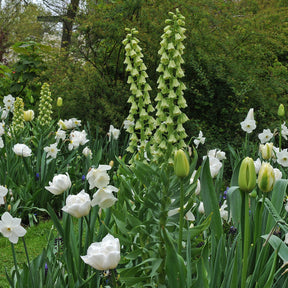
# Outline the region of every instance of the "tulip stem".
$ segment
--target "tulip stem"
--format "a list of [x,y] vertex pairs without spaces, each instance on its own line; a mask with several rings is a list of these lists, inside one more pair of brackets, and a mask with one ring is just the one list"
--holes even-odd
[[28,265],[29,269],[29,272],[31,277],[32,287],[36,287],[34,285],[33,275],[32,273],[29,259],[28,252],[26,244],[24,237],[22,237],[23,244],[25,252]]
[[180,179],[180,221],[179,230],[178,247],[178,254],[182,255],[181,254],[182,248],[182,237],[183,233],[184,215],[184,196],[183,181],[181,177]]
[[280,119],[280,126],[279,131],[280,129],[279,136],[279,153],[281,151],[282,137],[282,122]]
[[243,240],[243,251],[242,258],[243,256],[242,263],[242,269],[241,284],[241,288],[245,288],[246,280],[247,276],[248,260],[248,253],[250,237],[249,224],[249,194],[245,192],[241,191],[242,195],[242,208],[244,204],[244,233],[242,233],[243,237],[242,242]]

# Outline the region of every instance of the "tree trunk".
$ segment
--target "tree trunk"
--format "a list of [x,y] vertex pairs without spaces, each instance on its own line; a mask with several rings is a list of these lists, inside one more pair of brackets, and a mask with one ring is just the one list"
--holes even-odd
[[67,13],[63,20],[62,38],[61,43],[61,48],[63,48],[66,50],[68,49],[71,43],[71,39],[73,26],[74,21],[77,14],[77,12],[79,5],[79,1],[81,0],[71,0],[71,1],[67,9]]

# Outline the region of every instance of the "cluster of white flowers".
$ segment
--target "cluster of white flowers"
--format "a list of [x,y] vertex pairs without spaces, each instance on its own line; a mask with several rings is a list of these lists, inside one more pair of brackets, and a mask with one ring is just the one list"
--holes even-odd
[[198,136],[194,141],[194,143],[197,149],[200,143],[203,144],[204,144],[206,139],[207,138],[203,137],[203,134],[201,130],[200,131]]
[[[92,202],[90,196],[84,189],[75,195],[69,195],[66,199],[66,205],[61,209],[66,213],[70,214],[74,217],[79,218],[86,216],[90,213],[91,208],[97,205],[101,208],[110,208],[118,199],[114,197],[113,192],[119,192],[116,187],[109,185],[110,178],[107,172],[112,167],[108,165],[99,165],[99,168],[91,168],[87,175],[87,179],[89,184],[89,189],[98,188],[97,192],[93,196]],[[109,234],[103,238],[101,242],[92,243],[88,248],[86,256],[81,256],[82,260],[87,264],[98,270],[104,270],[116,268],[120,260],[120,243],[118,238],[115,238]],[[48,186],[44,188],[55,195],[61,194],[70,188],[72,184],[68,173],[64,174],[55,175],[51,183],[50,181]]]
[[67,120],[65,120],[67,119],[63,120],[60,119],[58,123],[59,128],[63,130],[71,130],[81,126],[81,120],[79,120],[75,118],[71,118]]
[[110,177],[107,172],[107,171],[111,169],[111,165],[99,165],[98,168],[91,168],[87,175],[87,179],[89,184],[89,189],[98,188],[98,189],[95,194],[94,192],[93,198],[91,204],[93,207],[97,205],[101,208],[108,208],[114,205],[114,204],[117,200],[117,199],[113,194],[113,192],[118,192],[118,188],[115,187],[111,185],[109,185]]

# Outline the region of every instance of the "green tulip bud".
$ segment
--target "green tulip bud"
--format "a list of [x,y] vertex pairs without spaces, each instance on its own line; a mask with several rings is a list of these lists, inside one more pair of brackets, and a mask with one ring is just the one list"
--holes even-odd
[[254,189],[249,195],[250,197],[255,198],[257,197],[257,191]]
[[58,97],[57,100],[57,106],[60,107],[63,105],[63,99],[60,97]]
[[238,184],[241,191],[247,192],[251,192],[255,186],[256,184],[256,174],[254,162],[252,158],[248,157],[246,157],[242,162],[240,167],[238,179]]
[[175,175],[182,178],[186,177],[189,173],[189,162],[185,152],[182,150],[180,149],[176,151],[174,157],[174,169]]
[[28,111],[24,111],[24,121],[28,122],[33,120],[34,118],[34,111],[32,110],[26,110]]
[[266,193],[272,191],[275,181],[275,176],[273,168],[269,163],[265,162],[263,162],[260,168],[258,176],[258,186],[261,191]]
[[267,143],[264,145],[265,144],[260,144],[259,149],[261,153],[262,157],[264,160],[268,160],[272,158],[273,154],[273,143]]
[[278,110],[278,116],[280,117],[284,117],[285,115],[285,109],[283,104],[280,104]]

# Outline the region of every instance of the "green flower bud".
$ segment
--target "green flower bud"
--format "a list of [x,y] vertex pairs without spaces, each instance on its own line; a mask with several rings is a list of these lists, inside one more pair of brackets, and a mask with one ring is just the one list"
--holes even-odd
[[266,160],[270,160],[273,155],[273,143],[267,143],[264,145],[265,144],[260,144],[259,149],[261,153],[263,159]]
[[285,115],[285,109],[283,104],[280,104],[278,110],[278,116],[280,117],[284,117]]
[[263,162],[260,168],[258,176],[258,186],[261,191],[266,193],[272,191],[275,181],[275,176],[273,168],[269,163],[265,162]]
[[34,118],[34,111],[32,110],[26,110],[28,111],[24,111],[24,121],[28,122],[33,120]]
[[182,178],[186,177],[189,173],[189,162],[185,152],[182,150],[180,149],[176,151],[174,157],[174,169],[175,175]]
[[57,106],[60,107],[63,105],[63,99],[60,97],[58,97],[57,100]]
[[255,189],[248,195],[252,198],[256,198],[257,196],[257,191]]
[[251,192],[255,186],[256,184],[256,174],[254,162],[252,158],[248,157],[246,157],[242,162],[240,167],[238,179],[238,184],[241,191],[247,192]]

